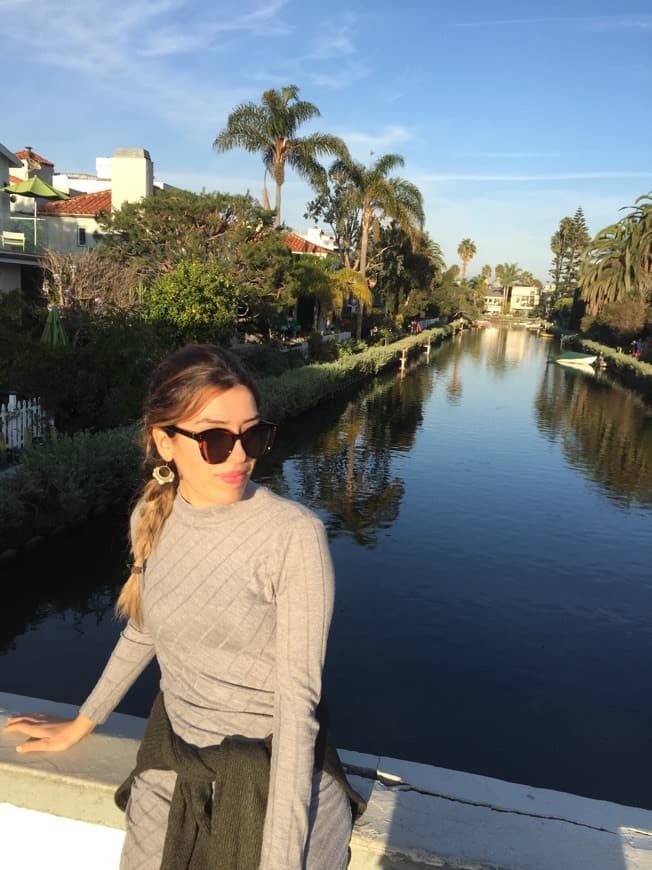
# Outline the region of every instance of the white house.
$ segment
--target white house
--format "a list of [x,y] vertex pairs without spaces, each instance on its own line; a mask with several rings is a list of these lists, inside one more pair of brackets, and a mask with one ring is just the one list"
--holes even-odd
[[510,299],[510,311],[514,314],[527,315],[534,312],[540,301],[540,291],[536,286],[514,285],[511,290]]
[[100,213],[118,209],[126,202],[137,202],[152,195],[154,190],[154,172],[152,160],[146,149],[117,148],[110,161],[99,157],[96,165],[111,176],[105,179],[88,176],[84,179],[81,174],[56,175],[57,180],[66,180],[66,187],[69,193],[84,186],[90,187],[90,192],[74,194],[70,199],[49,202],[39,206],[38,214],[48,220],[48,245],[56,251],[79,252],[96,245],[95,233],[99,230],[97,217]]
[[502,313],[503,309],[504,293],[503,288],[495,288],[491,287],[483,298],[483,313],[493,315]]
[[[21,268],[31,260],[24,252],[25,238],[19,227],[15,227],[11,218],[10,204],[10,195],[6,193],[0,193],[0,293],[2,293],[21,288]],[[14,174],[22,168],[22,161],[4,146],[0,143],[0,188],[20,179]]]

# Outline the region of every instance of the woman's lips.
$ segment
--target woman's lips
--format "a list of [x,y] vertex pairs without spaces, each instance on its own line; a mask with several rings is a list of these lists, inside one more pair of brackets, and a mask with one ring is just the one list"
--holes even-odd
[[229,485],[236,486],[241,485],[246,480],[247,476],[244,471],[234,471],[232,472],[224,473],[217,475],[218,478]]

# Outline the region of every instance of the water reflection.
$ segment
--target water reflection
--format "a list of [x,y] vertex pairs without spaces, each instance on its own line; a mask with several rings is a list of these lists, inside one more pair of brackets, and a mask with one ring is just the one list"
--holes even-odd
[[[397,452],[408,452],[413,446],[416,433],[423,419],[423,406],[432,391],[433,379],[426,367],[420,373],[413,363],[407,377],[393,376],[383,382],[378,382],[361,395],[344,405],[328,427],[311,436],[305,430],[304,421],[294,422],[286,446],[286,456],[273,466],[264,480],[277,492],[287,494],[316,509],[326,513],[326,525],[332,537],[346,531],[363,547],[374,547],[380,531],[391,526],[398,516],[405,489],[404,481],[392,469],[392,457]],[[295,452],[297,429],[304,433],[301,448]]]
[[99,626],[103,621],[112,619],[116,590],[124,579],[127,556],[127,543],[125,531],[127,522],[127,505],[123,509],[86,523],[82,532],[78,529],[50,540],[46,545],[15,560],[3,563],[0,569],[3,585],[12,591],[4,597],[0,627],[0,654],[16,648],[16,639],[50,619],[65,621],[73,633],[79,636],[85,633],[88,626]]
[[559,441],[565,457],[571,466],[580,470],[594,481],[612,500],[625,505],[635,502],[647,505],[652,504],[652,417],[635,394],[610,383],[602,376],[588,375],[551,364],[546,366],[535,401],[536,417],[539,430],[551,441]]

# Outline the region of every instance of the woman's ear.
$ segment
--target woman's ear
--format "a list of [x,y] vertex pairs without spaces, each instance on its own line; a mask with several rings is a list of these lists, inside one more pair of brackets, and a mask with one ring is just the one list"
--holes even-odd
[[172,438],[162,429],[155,426],[152,430],[152,437],[160,457],[167,463],[173,460],[173,455]]

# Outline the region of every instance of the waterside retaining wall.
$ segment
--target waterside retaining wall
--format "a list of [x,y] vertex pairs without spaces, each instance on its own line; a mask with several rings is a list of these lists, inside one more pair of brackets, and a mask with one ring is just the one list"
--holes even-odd
[[[344,751],[340,753],[353,783],[369,801],[368,811],[354,828],[350,870],[402,870],[433,867],[442,870],[652,870],[652,812],[395,759]],[[107,723],[66,754],[17,754],[15,748],[24,738],[17,735],[0,735],[0,867],[36,870],[45,867],[73,870],[116,870],[122,841],[124,819],[113,803],[113,792],[132,767],[145,720],[114,713]],[[49,711],[67,718],[76,714],[76,708],[39,699],[0,693],[0,729],[9,715]]]

